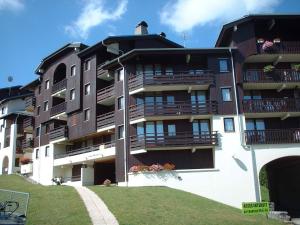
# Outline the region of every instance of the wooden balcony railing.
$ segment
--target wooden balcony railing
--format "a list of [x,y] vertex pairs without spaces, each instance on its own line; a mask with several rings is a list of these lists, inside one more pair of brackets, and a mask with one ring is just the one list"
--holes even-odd
[[269,47],[270,48],[263,49],[263,44],[258,44],[258,52],[262,54],[281,54],[279,53],[286,54],[299,54],[300,52],[300,42],[298,41],[282,41],[279,43],[274,43],[273,46]]
[[107,70],[101,69],[103,68],[98,68],[97,71],[97,77],[107,76],[109,73],[109,71]]
[[51,92],[53,94],[66,88],[67,86],[67,79],[64,79],[58,82],[53,84]]
[[50,111],[50,116],[52,116],[62,113],[66,111],[67,102],[63,102],[59,104],[52,107]]
[[248,70],[244,73],[244,77],[243,78],[244,82],[259,83],[273,83],[292,82],[300,82],[300,71],[292,70],[294,69],[275,69],[274,71],[266,73],[262,70]]
[[103,146],[103,149],[107,149],[110,148],[115,147],[115,143],[113,142],[106,142],[108,143],[97,144],[99,145],[94,145],[82,148],[76,149],[71,150],[66,152],[67,153],[57,154],[53,157],[56,159],[72,156],[77,155],[78,155],[86,153],[100,150]]
[[245,131],[245,138],[246,142],[248,145],[257,144],[277,144],[296,143],[300,143],[300,128],[296,129],[280,129],[260,130],[249,130]]
[[23,127],[25,130],[29,130],[28,129],[32,130],[34,126],[34,117],[30,116],[26,118],[23,120]]
[[66,126],[62,126],[60,127],[59,127],[51,131],[50,130],[49,137],[50,141],[51,141],[63,138],[68,138],[68,127]]
[[245,113],[265,113],[284,112],[293,112],[300,111],[300,99],[295,99],[273,98],[270,98],[266,99],[261,99],[243,100],[243,109]]
[[32,96],[28,97],[26,97],[25,100],[25,110],[30,111],[30,112],[33,111],[36,105],[36,98]]
[[33,139],[24,139],[22,142],[22,149],[32,149],[34,147],[34,143]]
[[113,97],[115,93],[114,90],[114,85],[111,85],[107,87],[99,90],[97,92],[97,101],[98,103],[108,98]]
[[133,105],[129,106],[130,118],[138,118],[148,116],[157,116],[190,115],[197,115],[216,114],[217,112],[217,102],[215,101],[208,101],[201,103],[196,103],[177,101],[173,103],[175,104],[166,103],[168,102],[163,102],[159,104],[147,104]]
[[114,111],[113,111],[111,112],[110,112],[97,116],[97,129],[100,129],[106,127],[113,126],[115,123]]
[[198,73],[194,74],[190,74],[188,73],[190,72],[186,71],[184,72],[180,72],[169,74],[155,75],[147,73],[145,73],[138,75],[130,75],[129,77],[128,86],[129,84],[129,89],[132,90],[140,88],[146,85],[184,85],[188,84],[197,85],[202,85],[213,84],[215,80],[215,75],[213,72],[209,71],[202,71]]
[[190,132],[178,132],[171,136],[167,133],[155,134],[151,134],[149,133],[145,135],[135,136],[130,136],[130,149],[134,151],[140,149],[162,148],[169,147],[185,147],[189,148],[195,146],[214,146],[218,144],[218,136],[217,132],[213,131],[214,132],[204,132],[197,134]]

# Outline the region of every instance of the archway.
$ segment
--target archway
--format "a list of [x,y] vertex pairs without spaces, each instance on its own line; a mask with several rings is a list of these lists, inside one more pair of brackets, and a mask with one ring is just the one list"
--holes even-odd
[[2,174],[8,174],[9,160],[7,156],[5,156],[3,160],[2,167]]
[[66,65],[64,63],[60,63],[62,64],[59,64],[55,70],[53,78],[53,84],[57,83],[65,79],[66,77]]
[[[269,201],[274,202],[275,210],[278,211],[287,211],[291,217],[299,217],[300,215],[300,178],[299,174],[300,172],[300,156],[292,156],[290,157],[285,157],[274,160],[266,164],[264,168],[260,171],[260,175],[261,185],[265,173],[266,185],[269,191]],[[263,193],[265,187],[261,187],[262,194],[262,198],[267,198]],[[268,200],[264,199],[262,200]]]

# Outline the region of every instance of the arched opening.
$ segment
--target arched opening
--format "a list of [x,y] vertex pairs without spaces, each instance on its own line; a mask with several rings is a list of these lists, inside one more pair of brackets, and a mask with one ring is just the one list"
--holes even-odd
[[5,156],[3,160],[2,167],[2,174],[8,174],[9,160],[7,156]]
[[300,170],[300,156],[293,156],[289,157],[285,157],[277,159],[272,161],[267,164],[261,169],[260,174],[261,192],[262,200],[273,202],[275,207],[275,211],[287,211],[291,217],[299,217],[300,215],[300,178],[299,174]]
[[60,63],[62,64],[59,64],[55,70],[53,78],[53,84],[55,84],[65,79],[66,79],[66,65],[64,63]]

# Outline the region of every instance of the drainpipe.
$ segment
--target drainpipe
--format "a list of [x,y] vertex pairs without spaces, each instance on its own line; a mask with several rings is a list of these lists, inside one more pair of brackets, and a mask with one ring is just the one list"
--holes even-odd
[[[13,155],[12,166],[12,172],[14,172],[14,168],[16,167],[15,162],[16,156],[17,152],[16,154],[17,148],[17,142],[16,142],[18,131],[18,126],[17,122],[20,115],[21,114],[17,114],[17,116],[14,123],[16,126],[15,125],[16,129],[15,131],[16,135],[14,138],[15,140],[14,139],[15,143],[13,147],[15,148],[15,150]],[[12,136],[11,138],[13,138]]]

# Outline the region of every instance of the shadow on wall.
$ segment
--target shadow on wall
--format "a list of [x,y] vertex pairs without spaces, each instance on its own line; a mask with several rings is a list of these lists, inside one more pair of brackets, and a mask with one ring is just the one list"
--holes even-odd
[[232,157],[238,165],[242,170],[247,171],[248,170],[246,165],[239,159],[237,158],[233,155]]

